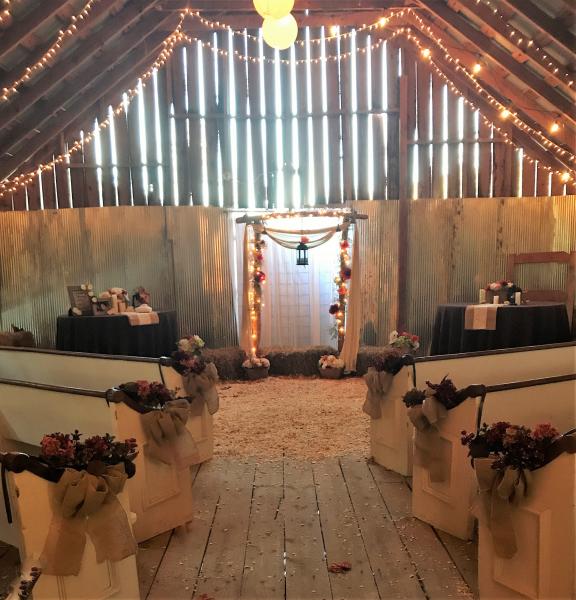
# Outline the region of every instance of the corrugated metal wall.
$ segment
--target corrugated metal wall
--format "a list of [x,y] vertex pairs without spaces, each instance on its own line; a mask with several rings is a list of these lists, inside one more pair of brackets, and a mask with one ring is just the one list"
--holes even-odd
[[[98,291],[113,285],[125,285],[129,290],[143,284],[151,291],[154,307],[177,309],[181,332],[198,332],[212,347],[237,344],[230,254],[233,244],[229,237],[229,214],[217,208],[191,207],[114,207],[89,209],[0,213],[0,329],[7,329],[13,324],[32,330],[41,346],[54,344],[56,316],[68,310],[67,285],[91,280]],[[506,254],[517,252],[576,249],[576,196],[545,198],[510,198],[434,200],[411,201],[408,297],[408,323],[411,330],[421,335],[425,351],[428,347],[436,305],[447,301],[474,301],[481,286],[505,275]],[[385,344],[396,316],[398,202],[355,202],[355,208],[370,217],[362,226],[364,344]],[[534,267],[519,270],[515,278],[521,286],[564,287],[565,272],[561,269]]]
[[132,207],[0,213],[0,329],[7,330],[12,324],[32,330],[40,346],[54,346],[57,315],[65,313],[69,304],[66,286],[90,281],[98,291],[114,286],[124,286],[130,291],[143,284],[152,293],[152,303],[156,309],[177,309],[181,333],[193,331],[203,336],[211,346],[235,345],[237,341],[228,255],[227,215],[218,209],[202,208]]

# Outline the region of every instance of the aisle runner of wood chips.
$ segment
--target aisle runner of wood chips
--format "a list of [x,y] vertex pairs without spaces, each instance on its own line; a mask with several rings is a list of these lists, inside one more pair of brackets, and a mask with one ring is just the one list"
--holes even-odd
[[[358,456],[310,461],[291,459],[261,462],[254,459],[217,458],[201,466],[196,473],[193,487],[196,516],[187,533],[175,532],[160,536],[142,545],[138,558],[142,597],[152,600],[208,599],[285,600],[335,599],[471,599],[476,588],[474,546],[436,532],[410,515],[410,489],[403,478]],[[345,561],[352,565],[347,573],[331,573],[328,568],[332,563]]]

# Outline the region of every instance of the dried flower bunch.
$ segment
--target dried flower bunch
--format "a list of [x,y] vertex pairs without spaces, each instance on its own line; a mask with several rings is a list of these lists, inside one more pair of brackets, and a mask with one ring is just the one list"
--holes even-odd
[[133,400],[151,409],[162,408],[168,402],[175,399],[174,393],[163,384],[159,382],[150,382],[143,380],[121,384],[119,388]]
[[200,355],[202,350],[205,346],[205,342],[200,336],[196,335],[189,335],[191,336],[186,336],[179,340],[177,344],[179,351],[184,352],[191,353],[196,355]]
[[399,348],[392,348],[391,350],[375,357],[372,362],[372,365],[377,371],[390,373],[395,375],[399,372],[403,365],[402,359],[403,353]]
[[445,376],[440,383],[436,384],[426,381],[427,390],[418,390],[414,388],[405,394],[403,401],[407,407],[411,407],[422,404],[426,397],[433,397],[449,410],[459,405],[463,399],[463,393],[457,389],[452,380]]
[[525,426],[515,425],[508,422],[498,422],[488,426],[485,422],[476,433],[469,433],[462,431],[462,444],[468,446],[471,458],[494,458],[493,469],[504,469],[508,467],[518,470],[534,470],[544,466],[547,462],[548,452],[554,441],[560,437],[559,432],[549,423],[543,423],[536,425],[533,430]]
[[320,359],[318,364],[321,369],[333,368],[334,369],[340,369],[344,368],[345,364],[343,360],[334,355],[323,355]]
[[97,461],[108,465],[112,465],[127,461],[131,461],[135,456],[138,444],[134,438],[127,439],[123,442],[115,441],[115,437],[109,434],[93,436],[81,441],[81,435],[77,430],[71,434],[65,434],[58,432],[45,435],[40,443],[41,449],[40,458],[51,466],[59,468],[68,468],[83,469],[90,463]]
[[242,367],[247,369],[256,368],[264,368],[268,369],[270,366],[269,360],[263,357],[252,356],[246,360],[242,363]]
[[419,340],[419,336],[413,334],[405,331],[400,334],[395,330],[390,333],[389,340],[389,345],[396,348],[405,348],[409,350],[415,351],[420,347]]
[[205,346],[204,340],[199,335],[189,335],[179,340],[177,344],[178,350],[172,353],[172,367],[181,375],[186,376],[192,373],[199,374],[203,372],[209,362],[201,356],[202,350]]

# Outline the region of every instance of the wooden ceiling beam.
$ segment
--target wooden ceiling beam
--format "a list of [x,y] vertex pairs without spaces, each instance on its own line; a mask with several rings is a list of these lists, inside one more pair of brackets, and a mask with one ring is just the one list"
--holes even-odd
[[[438,56],[434,55],[434,61],[440,69],[448,78],[452,82],[459,92],[467,97],[473,98],[474,103],[485,117],[496,124],[502,124],[499,115],[499,111],[485,99],[478,95],[473,86],[461,72],[457,72],[454,68],[442,54]],[[508,122],[511,129],[511,137],[513,142],[519,146],[523,147],[532,157],[553,168],[563,170],[567,168],[553,153],[548,151],[533,138],[514,125],[512,122]],[[426,44],[427,40],[419,31],[416,34],[420,41]]]
[[576,51],[576,37],[569,30],[569,24],[562,19],[556,19],[550,16],[529,0],[503,0],[510,8],[527,19],[541,32],[558,43],[574,57],[569,62],[573,62]]
[[[0,77],[0,89],[10,85],[24,74],[26,68],[37,63],[46,53],[54,42],[52,39],[33,49],[30,54],[26,55],[20,62],[9,71],[3,71]],[[108,16],[115,6],[119,4],[120,0],[100,0],[92,9],[89,17],[77,22],[77,30],[80,37],[84,35],[91,29],[104,17]],[[68,39],[62,47],[73,41],[74,37]],[[48,62],[49,67],[54,62],[51,58]]]
[[459,33],[463,35],[473,43],[481,53],[488,55],[505,68],[508,72],[516,77],[544,98],[560,112],[564,114],[573,121],[576,119],[576,110],[573,102],[557,90],[551,87],[540,77],[517,62],[513,56],[475,27],[463,16],[458,13],[441,0],[418,0],[421,5],[429,10],[431,14]]
[[84,112],[105,95],[115,88],[125,87],[127,81],[134,82],[138,74],[152,63],[158,54],[164,37],[160,34],[155,33],[141,40],[140,44],[120,63],[111,68],[93,87],[84,93],[71,105],[57,115],[49,122],[48,126],[26,142],[23,148],[7,159],[0,160],[0,181],[11,175],[33,155],[40,148],[56,137],[73,122],[83,116]]
[[163,22],[173,18],[171,13],[154,12],[154,14],[148,14],[119,39],[118,43],[106,49],[91,63],[89,67],[74,78],[60,86],[55,95],[39,105],[36,110],[14,128],[3,135],[0,144],[0,157],[15,148],[19,142],[27,137],[72,100],[81,93],[83,89],[91,86],[93,82],[106,77],[106,73],[109,69],[122,60],[124,56],[140,43],[142,39],[157,29]]
[[[539,54],[533,46],[524,45],[521,47],[514,43],[510,37],[510,33],[505,23],[501,18],[497,17],[489,7],[482,2],[478,3],[473,0],[458,0],[458,4],[460,5],[467,11],[466,15],[469,19],[473,16],[477,17],[491,29],[492,31],[500,36],[502,45],[508,46],[511,52],[518,62],[522,62],[522,56],[526,59],[532,59],[534,68],[539,71],[542,76],[553,85],[561,85],[568,94],[574,94],[574,89],[569,86],[565,78],[546,69],[542,63]],[[548,56],[547,62],[552,63],[552,68],[557,68],[559,74],[569,69],[569,68],[557,61],[552,57]],[[520,33],[520,37],[526,38],[526,36]]]
[[[545,108],[537,100],[543,102],[541,98],[535,94],[531,97],[527,95],[526,91],[513,82],[511,76],[503,67],[491,60],[484,58],[485,66],[475,77],[482,86],[496,98],[504,104],[510,101],[514,104],[514,109],[525,122],[535,129],[545,131],[558,114],[546,103]],[[469,70],[479,56],[475,46],[463,38],[463,40],[454,37],[453,30],[443,29],[433,22],[425,15],[418,15],[430,29],[432,34],[441,39],[453,58],[460,61],[461,65]],[[570,119],[565,119],[560,131],[556,135],[549,135],[555,142],[574,151],[576,131]],[[410,26],[414,24],[412,18],[408,17],[402,22]],[[548,113],[544,123],[542,116]],[[430,40],[430,47],[434,48],[433,42]],[[433,50],[433,56],[437,56],[437,51]]]
[[[303,27],[308,26],[312,27],[327,26],[344,26],[357,27],[377,22],[382,17],[383,11],[364,11],[351,14],[334,13],[334,12],[311,13],[307,15],[297,13],[296,17],[299,27]],[[258,14],[242,15],[233,14],[220,17],[221,29],[228,27],[235,29],[256,29],[262,27],[262,19]],[[200,21],[192,19],[186,21],[185,26],[186,31],[192,33],[198,33],[205,32],[209,29],[202,25]]]
[[[349,12],[361,10],[371,11],[411,5],[415,3],[408,0],[296,0],[293,12],[301,12],[306,10],[334,12],[342,11]],[[229,14],[236,12],[256,13],[252,0],[163,0],[162,9],[179,11],[188,7],[194,10],[213,13],[225,13]]]
[[[62,60],[46,71],[43,77],[14,97],[9,106],[3,109],[0,115],[0,131],[25,113],[31,110],[36,102],[52,89],[60,84],[67,77],[77,70],[97,53],[104,50],[115,38],[140,19],[140,22],[136,25],[140,34],[146,33],[148,29],[156,29],[159,21],[165,21],[169,13],[163,13],[165,17],[161,18],[155,14],[149,14],[156,2],[149,2],[147,8],[143,8],[141,4],[131,4],[116,15],[111,15],[101,28],[93,32],[79,44],[77,50],[71,53],[67,58]],[[130,38],[133,43],[138,43],[133,34]],[[132,49],[127,47],[126,51]]]
[[2,57],[19,44],[21,40],[31,34],[47,20],[55,15],[69,0],[43,0],[39,7],[34,9],[20,21],[16,21],[7,31],[0,36],[0,57]]

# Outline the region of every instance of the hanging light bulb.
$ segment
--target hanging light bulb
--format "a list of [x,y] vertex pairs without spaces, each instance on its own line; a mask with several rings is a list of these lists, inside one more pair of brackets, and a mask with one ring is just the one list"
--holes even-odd
[[253,3],[256,10],[264,19],[270,18],[275,19],[279,19],[290,14],[294,6],[294,0],[253,0]]
[[549,129],[550,133],[555,134],[553,133],[557,133],[560,129],[560,125],[556,119],[551,125]]
[[336,25],[332,25],[329,30],[331,36],[337,36],[339,33],[339,26]]
[[290,47],[296,40],[298,33],[298,26],[294,17],[290,14],[279,19],[265,18],[263,23],[262,30],[264,41],[271,47],[280,50],[284,50]]
[[476,61],[472,68],[472,72],[476,75],[482,70],[482,64],[478,61]]
[[570,173],[567,171],[566,171],[562,173],[561,177],[561,181],[564,183],[566,183],[570,181]]
[[511,114],[510,110],[507,108],[503,108],[500,113],[500,117],[502,120],[506,120]]
[[429,48],[425,48],[421,50],[421,54],[423,58],[428,59],[430,58],[431,54],[431,52]]

